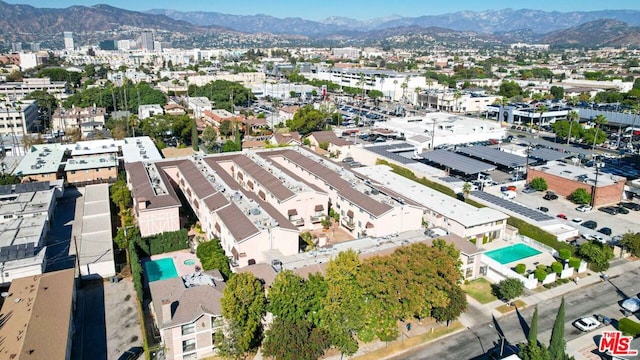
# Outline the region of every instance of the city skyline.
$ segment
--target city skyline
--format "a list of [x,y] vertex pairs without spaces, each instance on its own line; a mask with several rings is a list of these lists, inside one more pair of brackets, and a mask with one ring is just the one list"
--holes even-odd
[[5,0],[6,3],[29,5],[40,8],[66,8],[74,5],[91,6],[98,4],[105,4],[124,9],[136,11],[145,11],[153,9],[170,9],[180,11],[196,11],[215,12],[234,15],[250,15],[263,14],[281,18],[286,17],[298,17],[311,20],[323,20],[331,16],[338,16],[364,20],[393,16],[414,17],[429,15],[438,15],[463,11],[471,11],[480,12],[488,10],[515,9],[528,9],[564,12],[577,11],[616,10],[640,10],[640,3],[628,0],[617,1],[612,5],[605,5],[600,1],[589,0],[585,1],[556,1],[542,0],[537,2],[533,6],[531,2],[502,0],[492,1],[482,1],[464,0],[453,2],[439,2],[435,3],[412,0],[408,0],[390,5],[388,1],[374,0],[368,1],[356,0],[348,2],[329,0],[319,3],[306,3],[302,7],[298,1],[286,0],[279,1],[277,6],[270,2],[251,0],[240,2],[227,2],[221,3],[206,1],[193,1],[177,6],[175,1],[161,0],[142,0],[135,2],[120,0],[111,1],[89,0],[67,0],[57,1],[53,4],[47,0]]

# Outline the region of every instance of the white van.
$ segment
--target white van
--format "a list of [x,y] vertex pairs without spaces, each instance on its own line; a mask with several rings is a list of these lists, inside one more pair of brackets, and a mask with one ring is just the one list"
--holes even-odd
[[516,198],[517,194],[515,191],[510,190],[502,192],[503,198],[508,199],[512,199]]

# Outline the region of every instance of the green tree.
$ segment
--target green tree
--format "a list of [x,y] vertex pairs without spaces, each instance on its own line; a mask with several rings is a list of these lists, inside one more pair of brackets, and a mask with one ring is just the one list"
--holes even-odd
[[213,126],[207,126],[204,130],[202,136],[202,140],[204,144],[203,144],[207,152],[212,152],[217,143],[217,132]]
[[552,95],[554,99],[560,100],[564,98],[564,88],[560,86],[551,86],[550,90],[550,94]]
[[591,201],[591,195],[586,189],[582,188],[578,188],[572,192],[568,197],[569,200],[576,204],[589,204]]
[[243,354],[258,347],[261,342],[263,329],[262,322],[266,309],[266,301],[264,289],[262,283],[252,273],[238,273],[229,279],[224,290],[221,300],[222,314],[233,331],[230,331],[229,337],[231,337],[238,353]]
[[467,309],[467,305],[466,295],[462,289],[458,286],[454,286],[449,290],[447,295],[448,299],[448,304],[444,307],[434,307],[432,311],[432,315],[436,320],[441,322],[446,321],[448,326],[450,321],[457,319],[460,315],[463,312]]
[[124,211],[130,207],[132,202],[131,195],[126,183],[126,180],[121,177],[117,181],[112,184],[110,188],[111,198],[112,202],[119,207],[120,211]]
[[3,172],[0,176],[0,185],[6,185],[19,184],[22,180],[17,176],[7,173]]
[[224,251],[219,242],[219,240],[215,238],[207,242],[201,243],[197,246],[196,254],[199,259],[204,270],[209,270],[218,269],[227,280],[231,277],[232,273],[229,265],[229,261]]
[[593,271],[603,271],[609,269],[609,262],[614,256],[613,251],[609,245],[601,243],[597,241],[591,241],[580,246],[577,253],[579,257],[590,263],[590,266]]
[[311,323],[303,319],[293,320],[284,318],[276,317],[266,332],[262,350],[264,355],[277,360],[315,360],[319,358],[323,355],[325,350],[329,345],[329,340],[325,331],[319,328],[313,327]]
[[221,135],[224,136],[231,136],[233,132],[231,120],[225,120],[220,123],[219,130]]
[[553,326],[550,340],[550,344],[548,350],[550,358],[556,360],[569,359],[565,352],[565,348],[566,346],[564,337],[565,315],[565,302],[563,297]]
[[524,284],[519,279],[513,278],[508,278],[499,282],[494,288],[494,295],[501,299],[508,301],[520,296],[524,293]]
[[241,145],[239,146],[235,141],[231,140],[227,140],[223,145],[222,150],[222,152],[229,152],[240,151],[241,149]]
[[197,126],[196,127],[195,121],[192,126],[191,139],[192,147],[195,152],[199,151],[199,142]]
[[548,353],[547,349],[545,347],[541,346],[537,338],[538,334],[538,309],[536,305],[534,312],[531,322],[529,333],[527,339],[527,343],[519,345],[520,350],[518,354],[522,360],[551,360]]
[[462,187],[462,192],[465,198],[467,198],[469,195],[472,189],[471,183],[465,182]]
[[292,131],[298,131],[301,135],[305,135],[311,132],[325,129],[327,120],[330,116],[321,111],[316,109],[311,105],[306,105],[299,109],[294,115],[293,119],[287,120],[286,125]]
[[503,81],[500,86],[498,93],[499,95],[504,96],[508,98],[511,98],[519,95],[523,95],[523,92],[521,87],[514,81]]
[[640,258],[640,233],[633,233],[629,232],[624,234],[622,238],[621,244],[633,255]]
[[545,179],[541,177],[536,177],[530,182],[530,186],[534,189],[538,191],[545,191],[549,188]]
[[326,270],[327,293],[324,301],[322,327],[328,334],[331,345],[335,347],[342,353],[346,355],[353,355],[358,349],[358,344],[355,337],[363,325],[363,315],[362,308],[364,301],[360,287],[357,282],[356,277],[361,264],[356,253],[350,249],[349,251],[340,253],[328,263]]
[[306,301],[308,295],[305,288],[305,283],[301,277],[288,269],[279,273],[276,277],[269,291],[268,298],[269,302],[268,309],[275,317],[292,322],[305,318],[308,311]]

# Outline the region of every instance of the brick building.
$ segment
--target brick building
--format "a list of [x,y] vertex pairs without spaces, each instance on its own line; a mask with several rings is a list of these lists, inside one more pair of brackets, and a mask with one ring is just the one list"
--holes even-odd
[[551,161],[546,164],[529,168],[527,174],[527,182],[531,182],[534,178],[541,177],[545,179],[549,190],[554,192],[560,196],[567,197],[578,188],[583,188],[595,198],[592,202],[594,207],[604,206],[617,203],[621,201],[623,195],[626,178],[598,171],[596,174],[596,168],[589,168],[576,166],[559,161]]

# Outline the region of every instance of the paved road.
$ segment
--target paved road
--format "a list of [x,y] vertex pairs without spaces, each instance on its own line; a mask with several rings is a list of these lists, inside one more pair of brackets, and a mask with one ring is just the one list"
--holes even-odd
[[[429,344],[429,345],[392,358],[410,360],[434,359],[445,360],[476,359],[488,359],[484,354],[492,350],[500,350],[502,343],[500,333],[504,334],[504,349],[507,354],[509,349],[516,350],[514,345],[524,341],[526,336],[533,311],[531,307],[519,313],[514,313],[464,331]],[[614,319],[621,318],[619,303],[626,296],[632,296],[640,292],[640,284],[636,281],[640,275],[640,269],[635,269],[610,280],[611,282],[600,282],[588,287],[580,289],[565,296],[566,306],[565,341],[571,341],[582,334],[572,326],[572,322],[580,317],[597,313],[601,313]],[[560,299],[551,299],[538,304],[539,314],[539,340],[543,343],[548,344],[552,326],[560,303]]]

